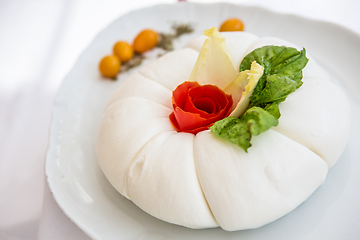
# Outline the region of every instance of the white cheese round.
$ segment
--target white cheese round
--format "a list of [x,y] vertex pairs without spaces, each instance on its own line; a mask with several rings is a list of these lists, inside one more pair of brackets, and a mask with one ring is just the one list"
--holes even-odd
[[[106,176],[117,191],[132,201],[146,212],[162,220],[191,228],[210,228],[219,226],[228,231],[256,228],[271,222],[287,214],[308,198],[324,181],[328,170],[338,159],[345,148],[349,134],[350,109],[346,98],[339,88],[331,82],[326,72],[311,58],[304,70],[303,86],[290,95],[280,106],[281,115],[278,126],[252,139],[252,146],[247,153],[237,146],[212,134],[209,130],[201,132],[196,135],[175,131],[168,117],[172,110],[172,91],[179,85],[189,79],[206,36],[202,36],[190,42],[184,49],[171,52],[146,66],[123,82],[110,98],[100,123],[96,148],[99,163]],[[266,45],[283,45],[297,47],[293,44],[276,38],[260,38],[247,32],[224,33],[235,69],[239,69],[239,64],[246,54],[259,47]]]

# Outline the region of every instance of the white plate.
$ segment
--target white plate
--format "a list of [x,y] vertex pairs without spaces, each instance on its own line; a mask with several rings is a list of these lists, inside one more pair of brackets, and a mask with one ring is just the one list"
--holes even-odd
[[[65,79],[54,104],[50,135],[50,141],[46,159],[46,173],[49,186],[58,205],[69,218],[81,229],[92,238],[97,239],[244,239],[248,240],[329,239],[360,239],[360,153],[359,149],[360,93],[359,69],[360,37],[350,31],[333,24],[309,20],[295,16],[278,14],[256,7],[248,7],[222,3],[209,5],[189,3],[170,5],[160,5],[130,13],[120,18],[100,33],[80,57],[74,67]],[[139,31],[145,28],[152,28],[161,32],[170,32],[172,22],[195,23],[195,33],[185,36],[175,43],[178,49],[195,36],[201,35],[204,29],[219,25],[223,20],[235,16],[241,18],[245,22],[246,31],[262,36],[274,36],[293,42],[299,46],[304,46],[307,50],[331,75],[333,79],[348,95],[352,110],[352,132],[348,146],[338,162],[329,172],[326,182],[304,203],[287,215],[276,221],[258,229],[235,232],[226,232],[221,229],[194,230],[166,223],[150,216],[119,194],[109,183],[99,168],[95,154],[95,142],[97,126],[104,106],[109,96],[123,79],[127,77],[129,73],[122,74],[116,82],[104,80],[98,73],[98,62],[105,55],[109,53],[113,44],[120,39],[131,41]]]

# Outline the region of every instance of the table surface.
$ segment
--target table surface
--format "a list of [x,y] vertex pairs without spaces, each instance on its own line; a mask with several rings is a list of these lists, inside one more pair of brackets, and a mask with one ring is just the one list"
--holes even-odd
[[[37,0],[0,0],[0,142],[0,239],[10,240],[25,239],[79,239],[90,239],[62,213],[53,199],[45,180],[44,171],[44,163],[48,140],[49,125],[51,120],[51,110],[55,95],[61,84],[62,80],[71,68],[81,53],[90,43],[97,34],[109,24],[129,11],[161,3],[176,3],[176,0],[134,0],[130,1],[118,0],[59,0],[55,1]],[[262,0],[235,0],[233,1],[222,1],[253,6],[261,6],[275,12],[295,14],[308,18],[326,21],[338,24],[360,34],[360,0],[276,0],[272,1]],[[216,1],[199,0],[194,2],[211,3]]]

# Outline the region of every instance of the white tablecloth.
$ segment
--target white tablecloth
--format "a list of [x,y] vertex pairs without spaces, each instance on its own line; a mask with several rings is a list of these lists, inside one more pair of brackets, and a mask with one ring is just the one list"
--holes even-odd
[[[77,58],[97,34],[101,30],[114,20],[130,11],[160,3],[175,3],[175,0],[134,0],[130,1],[118,0],[55,0],[51,1],[41,0],[2,0],[0,4],[0,239],[53,239],[78,239],[90,239],[68,219],[60,210],[51,195],[44,176],[44,162],[48,138],[48,131],[51,115],[52,103],[62,80],[75,62]],[[276,0],[272,1],[264,0],[236,0],[228,2],[265,7],[272,11],[299,15],[309,18],[333,22],[360,34],[360,0]],[[198,2],[216,2],[203,0]]]

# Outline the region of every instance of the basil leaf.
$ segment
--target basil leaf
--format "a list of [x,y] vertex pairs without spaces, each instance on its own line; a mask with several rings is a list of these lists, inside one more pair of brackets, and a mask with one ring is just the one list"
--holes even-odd
[[242,61],[239,68],[242,71],[250,69],[252,61],[255,61],[264,67],[264,71],[256,86],[250,99],[250,104],[248,108],[240,118],[228,117],[215,123],[210,129],[212,133],[237,145],[246,151],[252,145],[250,143],[252,135],[257,135],[268,130],[273,126],[277,126],[280,116],[279,103],[285,101],[286,97],[297,89],[302,85],[302,70],[306,65],[308,61],[306,57],[306,49],[299,51],[294,48],[282,46],[271,46],[273,45],[259,48],[248,54]]
[[[268,46],[264,46],[260,48],[258,48],[254,50],[246,56],[245,57],[242,61],[240,65],[240,71],[248,70],[250,67],[252,62],[255,61],[259,64],[263,66],[264,68],[268,67],[266,63],[267,62],[271,65],[278,65],[280,60],[283,59],[281,56],[285,50],[286,47],[281,46],[277,46],[269,45]],[[285,57],[289,56],[289,54],[284,54]]]
[[228,117],[216,122],[213,126],[210,127],[211,131],[211,132],[220,137],[227,140],[236,145],[240,147],[247,153],[247,149],[251,146],[250,139],[251,141],[251,136],[249,128],[247,124],[244,120],[239,119],[235,117]]
[[279,106],[277,102],[273,102],[273,103],[268,104],[264,106],[264,110],[268,112],[276,118],[274,119],[279,119],[281,115],[280,113]]
[[243,60],[240,65],[240,71],[246,70],[250,68],[252,61],[256,61],[264,67],[264,73],[254,90],[253,94],[251,97],[250,107],[272,102],[283,102],[289,94],[293,92],[302,85],[302,70],[306,65],[308,61],[306,57],[306,50],[304,49],[300,51],[294,48],[282,46],[274,46],[270,45],[259,48],[248,54]]
[[249,128],[251,134],[255,135],[259,135],[260,133],[264,132],[269,129],[273,126],[277,126],[278,124],[278,120],[271,114],[265,110],[259,107],[252,107],[245,112],[241,118],[243,120],[246,122]]
[[241,118],[229,117],[223,119],[217,122],[210,128],[212,133],[231,142],[231,143],[235,144],[243,149],[247,152],[247,150],[251,145],[250,141],[252,135],[258,135],[261,133],[278,124],[278,120],[271,114],[265,110],[259,107],[254,107],[249,109],[243,114]]
[[257,106],[264,103],[268,103],[277,101],[280,102],[284,101],[288,95],[296,90],[298,83],[290,78],[277,75],[269,75],[266,80],[266,84],[264,88],[258,93],[254,94],[250,97],[251,101],[251,106]]

